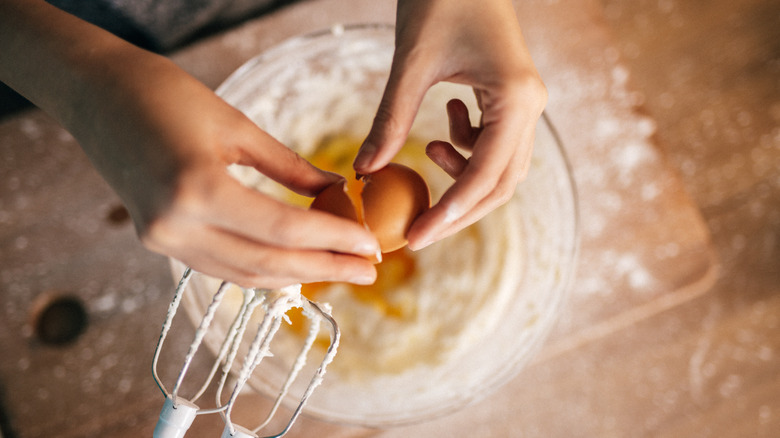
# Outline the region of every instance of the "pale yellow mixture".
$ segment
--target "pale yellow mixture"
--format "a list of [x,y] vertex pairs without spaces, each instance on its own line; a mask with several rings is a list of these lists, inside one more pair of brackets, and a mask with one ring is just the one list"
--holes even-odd
[[[378,280],[373,286],[358,286],[347,284],[303,284],[302,293],[313,301],[329,303],[333,308],[333,314],[342,330],[342,339],[338,355],[330,370],[352,377],[365,377],[380,374],[397,374],[416,367],[430,367],[453,358],[501,322],[495,317],[506,306],[519,286],[522,275],[521,229],[515,204],[509,203],[470,228],[418,252],[405,249],[386,254],[378,267]],[[326,139],[308,158],[319,167],[340,173],[352,181],[352,160],[360,143],[355,139],[346,136]],[[434,201],[453,181],[424,156],[423,145],[410,142],[396,159],[419,171],[431,187]],[[311,199],[300,199],[288,193],[290,202],[306,205]],[[299,319],[292,311],[293,322]]]

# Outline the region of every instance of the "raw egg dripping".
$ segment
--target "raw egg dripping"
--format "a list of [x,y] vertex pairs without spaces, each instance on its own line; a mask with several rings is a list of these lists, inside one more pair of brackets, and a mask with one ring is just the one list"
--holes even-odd
[[356,180],[359,184],[340,181],[329,186],[318,195],[311,204],[311,208],[327,212],[362,224],[376,236],[382,252],[386,253],[400,249],[408,243],[407,234],[412,223],[418,216],[430,207],[430,192],[423,178],[411,168],[397,163],[391,163],[383,168],[371,174],[363,176]]
[[[370,306],[390,318],[409,318],[395,293],[416,275],[418,269],[415,257],[408,248],[403,247],[399,250],[383,253],[381,263],[376,264],[377,274],[377,282],[371,285],[340,284],[336,287],[343,287],[354,297],[365,305]],[[360,138],[347,135],[336,135],[324,139],[307,158],[316,166],[325,170],[344,175],[353,175],[352,162],[362,141]],[[328,187],[319,195],[332,197],[341,200],[331,206],[342,205],[343,209],[336,207],[342,213],[326,210],[339,216],[362,223],[362,219],[357,217],[363,213],[363,201],[361,196],[364,185],[363,178],[349,177]],[[396,157],[405,163],[412,164],[428,158],[424,155],[425,143],[414,139],[409,139]],[[328,282],[302,284],[302,294],[309,299],[318,300],[321,294],[334,285]],[[287,313],[291,320],[293,329],[304,335],[307,328],[304,323],[305,318],[294,309]],[[310,199],[290,192],[288,201],[301,206],[314,204]],[[321,348],[327,348],[328,339],[321,339]],[[333,192],[326,195],[324,191]]]

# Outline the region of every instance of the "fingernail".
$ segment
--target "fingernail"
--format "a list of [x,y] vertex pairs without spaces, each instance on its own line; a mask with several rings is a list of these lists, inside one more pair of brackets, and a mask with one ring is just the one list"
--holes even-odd
[[375,145],[369,142],[365,142],[361,147],[353,163],[353,167],[359,170],[366,167],[370,164],[377,149]]
[[445,212],[444,223],[447,224],[452,224],[461,217],[463,213],[460,207],[457,203],[450,203],[447,207]]
[[429,246],[433,243],[434,243],[434,240],[425,240],[413,246],[410,245],[410,249],[413,251],[418,251],[423,249]]
[[334,183],[338,181],[346,179],[341,175],[335,172],[325,171],[324,172],[331,181],[331,183]]
[[412,251],[417,251],[422,249],[430,245],[435,242],[435,238],[430,234],[428,235],[424,235],[420,238],[417,239],[413,242],[410,241],[408,245]]
[[348,281],[351,283],[361,285],[369,285],[374,283],[376,277],[364,275],[358,275],[360,276],[353,277]]

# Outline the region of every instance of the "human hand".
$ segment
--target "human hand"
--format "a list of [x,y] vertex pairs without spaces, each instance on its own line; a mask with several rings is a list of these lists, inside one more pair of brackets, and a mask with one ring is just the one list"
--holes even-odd
[[234,163],[250,166],[296,192],[312,196],[340,177],[321,171],[269,136],[243,115],[167,59],[138,48],[43,1],[15,0],[0,2],[0,79],[49,113],[74,135],[96,168],[122,198],[131,215],[143,243],[151,250],[179,259],[198,271],[245,286],[274,288],[297,283],[330,280],[365,284],[374,282],[376,270],[363,256],[374,256],[380,247],[373,235],[355,223],[325,213],[292,207],[239,184],[227,172],[227,165]]
[[[452,234],[473,223],[511,198],[518,182],[525,178],[529,167],[535,128],[547,99],[546,91],[524,42],[511,1],[507,0],[472,1],[414,0],[399,0],[397,10],[396,47],[389,79],[373,125],[354,162],[357,173],[371,173],[386,165],[403,145],[427,88],[442,80],[473,86],[481,115],[480,126],[472,128],[466,106],[457,100],[447,103],[451,141],[432,141],[425,150],[429,157],[456,180],[435,205],[416,220],[409,231],[409,247],[416,250]],[[468,158],[460,153],[453,145],[464,150]]]
[[166,59],[143,51],[124,49],[114,62],[107,60],[99,76],[85,85],[77,112],[67,119],[67,124],[94,164],[121,197],[129,210],[144,245],[151,250],[179,259],[198,271],[245,286],[274,288],[296,283],[330,280],[368,284],[375,280],[375,268],[363,256],[376,254],[379,245],[370,233],[355,223],[324,213],[290,206],[243,186],[228,174],[226,167],[233,163],[252,166],[265,175],[298,193],[311,197],[340,177],[316,168],[256,126],[241,113],[220,99],[210,90]]

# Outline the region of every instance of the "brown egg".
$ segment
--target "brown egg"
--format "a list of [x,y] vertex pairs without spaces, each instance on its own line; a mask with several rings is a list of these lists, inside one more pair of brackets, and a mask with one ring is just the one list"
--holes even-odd
[[362,191],[361,196],[363,203],[363,221],[366,227],[376,235],[383,252],[390,252],[401,248],[408,243],[407,234],[412,222],[422,213],[430,207],[430,194],[426,183],[418,173],[408,167],[392,162],[382,169],[363,178],[365,184]]
[[361,177],[362,184],[351,184],[345,181],[336,182],[321,192],[311,204],[311,208],[329,212],[338,216],[357,221],[367,227],[378,239],[382,252],[390,252],[401,248],[407,244],[407,233],[414,219],[430,207],[430,194],[427,185],[421,176],[411,168],[395,163],[391,163],[377,172]]
[[361,222],[358,217],[355,206],[347,193],[347,188],[346,181],[342,180],[332,184],[317,195],[309,208],[328,212],[337,216],[352,220],[357,222]]

